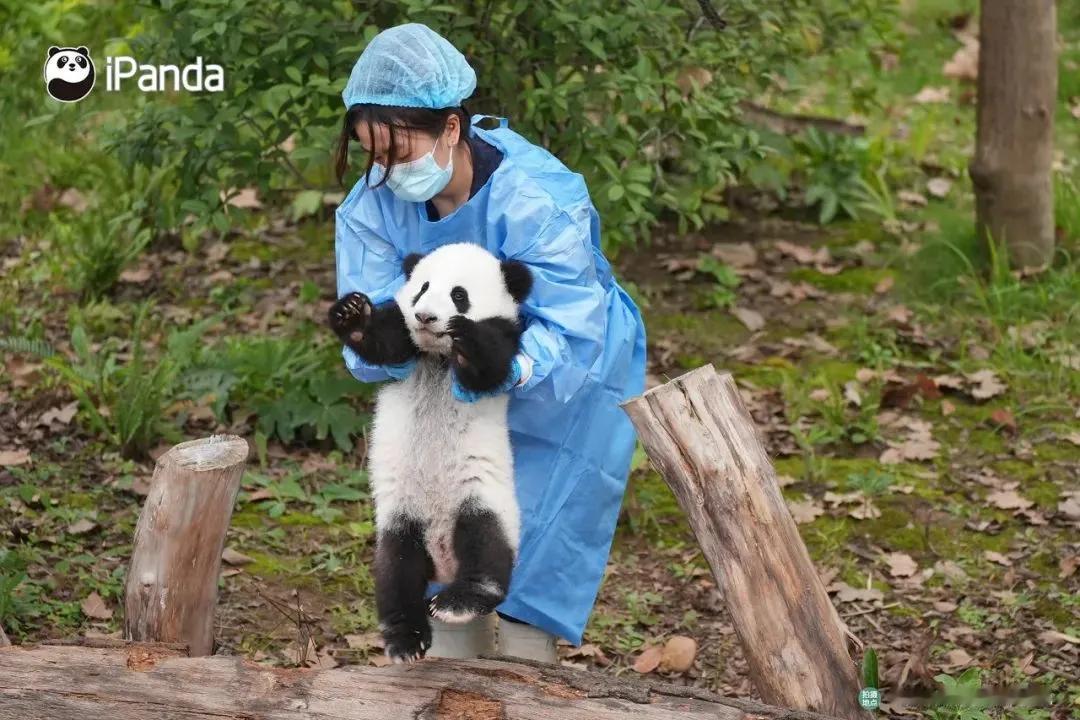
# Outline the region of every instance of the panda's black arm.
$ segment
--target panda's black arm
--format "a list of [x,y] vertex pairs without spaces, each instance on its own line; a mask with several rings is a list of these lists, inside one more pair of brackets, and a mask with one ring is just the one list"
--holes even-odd
[[357,353],[368,364],[399,364],[416,356],[419,352],[411,338],[400,307],[393,300],[375,307],[363,293],[350,293],[337,301],[329,312],[329,324],[342,342]]
[[523,329],[520,322],[503,318],[494,318],[478,321],[474,321],[462,316],[455,316],[448,324],[448,330],[453,340],[451,359],[457,381],[463,388],[475,392],[488,392],[497,388],[505,382],[510,372],[512,360],[519,350],[520,340]]
[[418,355],[418,349],[412,340],[400,308],[395,301],[390,301],[382,305],[373,307],[367,326],[359,343],[346,342],[362,359],[371,364],[396,364],[404,362]]

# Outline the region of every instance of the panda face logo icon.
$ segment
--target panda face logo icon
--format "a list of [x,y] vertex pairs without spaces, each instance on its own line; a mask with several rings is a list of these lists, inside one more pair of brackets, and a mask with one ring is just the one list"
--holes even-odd
[[53,98],[62,102],[76,102],[86,97],[94,86],[95,76],[95,68],[85,45],[76,48],[51,46],[49,50],[44,68],[44,77],[48,94]]

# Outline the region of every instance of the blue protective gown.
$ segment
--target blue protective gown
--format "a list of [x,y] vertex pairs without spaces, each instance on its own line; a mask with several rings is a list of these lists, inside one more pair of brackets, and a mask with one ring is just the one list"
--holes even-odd
[[[599,219],[581,175],[571,172],[554,156],[509,129],[503,119],[499,128],[487,131],[474,127],[471,133],[498,148],[505,157],[486,184],[467,202],[439,221],[428,221],[424,204],[401,201],[386,186],[371,190],[362,177],[336,211],[337,295],[360,290],[378,304],[391,299],[404,280],[401,261],[410,252],[426,253],[446,243],[467,241],[481,244],[499,258],[520,260],[531,268],[535,285],[521,309],[525,324],[521,350],[534,361],[531,378],[511,391],[508,417],[522,523],[519,553],[508,595],[498,611],[579,644],[603,576],[635,445],[635,431],[619,403],[644,391],[645,328],[637,307],[615,280],[601,250]],[[366,363],[346,346],[345,365],[358,380],[368,382],[387,380],[385,368]]]

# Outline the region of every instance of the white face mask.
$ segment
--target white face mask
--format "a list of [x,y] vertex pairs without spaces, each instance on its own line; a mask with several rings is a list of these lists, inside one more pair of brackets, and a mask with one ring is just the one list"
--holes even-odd
[[[395,195],[407,202],[426,202],[444,189],[451,179],[453,172],[453,158],[451,153],[447,167],[443,168],[439,166],[433,155],[440,139],[437,139],[431,151],[419,158],[408,162],[394,164],[386,183]],[[372,184],[376,184],[387,172],[381,164],[375,163],[372,170],[377,169],[377,177],[372,179]]]

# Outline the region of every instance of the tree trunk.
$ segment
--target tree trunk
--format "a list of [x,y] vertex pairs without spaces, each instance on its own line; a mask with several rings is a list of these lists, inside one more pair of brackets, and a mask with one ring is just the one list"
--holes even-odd
[[730,373],[719,375],[711,365],[696,369],[623,404],[651,460],[676,495],[723,594],[751,671],[751,679],[765,703],[808,709],[846,718],[867,718],[858,701],[860,688],[857,673],[846,647],[845,630],[819,578],[781,494],[775,475]]
[[1013,269],[1044,267],[1052,260],[1054,245],[1053,187],[1052,183],[1053,131],[1057,84],[1055,0],[981,0],[976,153],[969,170],[975,189],[978,232],[982,240],[1006,247]]
[[90,643],[99,647],[17,647],[0,650],[0,720],[36,720],[40,718],[76,718],[80,720],[235,719],[252,720],[392,720],[399,718],[436,720],[828,720],[825,716],[718,696],[703,689],[644,682],[630,682],[606,675],[539,663],[482,659],[469,661],[426,659],[414,665],[354,666],[330,670],[268,668],[237,657],[217,656],[188,659],[171,646],[113,642]]
[[223,435],[178,444],[158,459],[146,501],[137,525],[125,592],[125,637],[135,640],[186,643],[193,655],[207,655],[213,652],[214,624],[221,557],[233,507],[248,453],[247,442],[240,437]]

